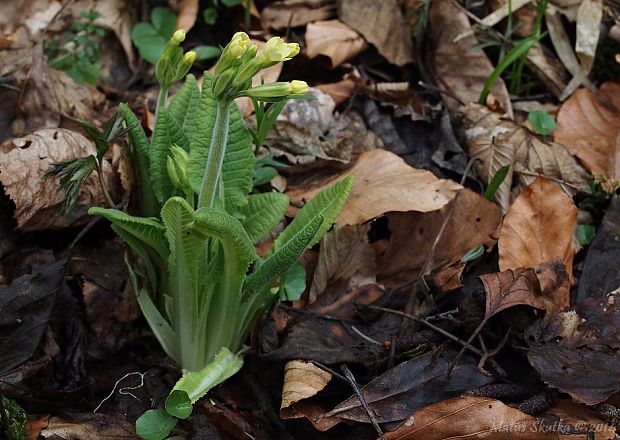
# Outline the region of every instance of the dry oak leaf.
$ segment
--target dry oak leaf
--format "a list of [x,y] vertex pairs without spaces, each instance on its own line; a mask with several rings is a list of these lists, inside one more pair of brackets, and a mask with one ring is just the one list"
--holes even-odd
[[[65,129],[42,129],[24,137],[11,139],[0,145],[0,180],[6,193],[15,202],[15,216],[18,228],[24,231],[33,231],[68,227],[86,215],[86,211],[93,206],[104,206],[106,202],[103,196],[95,173],[87,178],[80,191],[76,208],[66,217],[59,214],[58,208],[65,196],[56,178],[43,179],[43,175],[54,163],[97,153],[94,146],[84,135]],[[110,164],[104,160],[103,165],[104,179],[114,198],[117,186],[116,177]]]
[[[588,436],[588,425],[580,423],[573,428],[569,423],[564,422],[549,426],[545,422],[506,405],[498,400],[482,397],[465,396],[439,402],[414,412],[398,429],[385,435],[386,440],[440,440],[468,438],[482,440],[587,440]],[[593,439],[598,440],[609,440],[614,438],[612,429],[608,426],[607,429],[596,430]]]
[[502,271],[524,267],[536,268],[540,265],[558,260],[564,264],[572,281],[572,264],[575,252],[573,244],[573,236],[576,226],[578,209],[570,198],[558,187],[548,180],[538,177],[534,182],[523,190],[508,211],[500,232],[498,245],[499,251],[499,266]]
[[382,56],[395,65],[400,66],[413,62],[413,47],[410,28],[403,16],[397,0],[338,0],[338,17],[346,24],[364,36],[365,40],[374,45]]
[[363,37],[354,30],[339,20],[319,21],[308,24],[305,35],[306,45],[306,53],[309,58],[313,58],[320,55],[326,56],[330,59],[332,68],[333,68],[354,57],[359,53],[366,48],[367,44]]
[[285,368],[281,404],[280,409],[288,408],[295,403],[313,396],[323,389],[331,379],[332,375],[328,372],[316,366],[311,362],[300,360],[294,360],[287,362]]
[[[425,212],[434,211],[440,209],[453,199],[462,186],[450,180],[438,179],[429,171],[417,169],[409,166],[399,156],[382,149],[376,149],[362,153],[355,165],[337,177],[341,179],[350,175],[355,176],[355,182],[348,200],[336,221],[340,225],[357,225],[382,215],[387,212],[406,212],[410,211]],[[293,201],[304,199],[308,200],[324,188],[330,185],[334,182],[330,181],[319,187],[308,191],[304,189],[288,192]]]
[[600,87],[598,94],[601,99],[587,89],[583,88],[576,91],[561,107],[558,115],[557,128],[554,133],[556,141],[566,146],[569,151],[580,159],[592,174],[601,175],[609,179],[620,180],[620,83],[612,82],[607,82]]
[[336,5],[330,1],[307,1],[279,2],[267,5],[260,13],[260,19],[263,29],[267,29],[286,30],[290,28],[299,27],[313,22],[330,19],[334,17],[336,13]]
[[557,143],[543,141],[527,129],[478,104],[469,104],[458,109],[458,117],[461,122],[461,131],[469,156],[477,156],[480,160],[473,166],[485,183],[489,183],[500,168],[509,164],[510,170],[495,194],[495,199],[502,208],[503,212],[507,211],[510,205],[512,196],[511,189],[516,183],[519,188],[530,185],[537,176],[545,177],[559,183],[562,189],[571,196],[586,189],[588,182],[588,174],[565,147]]
[[[472,48],[479,43],[472,34],[455,42],[455,38],[469,31],[471,27],[468,17],[463,10],[453,0],[436,0],[431,2],[430,13],[430,21],[435,44],[432,62],[437,83],[449,93],[441,95],[447,107],[451,110],[456,110],[464,103],[477,102],[487,79],[493,71],[494,67],[483,51],[476,51]],[[512,117],[513,113],[509,93],[503,80],[498,79],[491,90],[491,94],[497,99],[508,116]],[[459,99],[450,98],[450,94]]]

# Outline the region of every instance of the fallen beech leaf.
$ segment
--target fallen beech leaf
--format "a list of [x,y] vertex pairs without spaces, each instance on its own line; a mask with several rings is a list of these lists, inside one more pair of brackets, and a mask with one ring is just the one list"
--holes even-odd
[[[378,281],[393,286],[415,278],[426,262],[436,237],[447,215],[450,216],[443,233],[435,249],[434,259],[435,265],[440,267],[460,259],[469,251],[480,244],[492,245],[496,242],[492,237],[501,221],[501,211],[497,205],[468,189],[463,189],[455,201],[456,206],[452,209],[450,204],[434,212],[391,212],[386,215],[390,234],[384,249],[377,249]],[[380,243],[375,241],[375,247]]]
[[336,5],[332,3],[323,4],[322,2],[315,2],[309,1],[307,2],[297,2],[290,4],[283,2],[270,4],[263,8],[260,14],[260,19],[263,29],[269,29],[284,30],[305,25],[309,23],[330,19],[336,14]]
[[331,62],[331,67],[333,68],[352,58],[362,51],[366,46],[366,42],[362,36],[342,22],[338,20],[330,20],[326,21],[319,21],[308,24],[305,35],[306,43],[306,53],[309,58],[313,58],[319,55],[327,56]]
[[[474,397],[466,396],[443,401],[426,407],[414,413],[396,430],[385,434],[386,440],[441,440],[467,438],[486,440],[580,440],[587,438],[589,425],[580,423],[572,426],[567,423],[548,425],[542,420],[526,414],[499,401],[484,397]],[[608,428],[607,430],[595,430],[594,440],[608,440],[613,437],[607,436],[614,431]]]
[[[25,231],[56,229],[68,226],[85,216],[87,209],[93,206],[105,206],[106,202],[101,191],[96,172],[87,178],[81,188],[76,208],[65,217],[58,214],[58,209],[65,195],[56,178],[43,179],[43,175],[53,163],[97,153],[94,146],[84,135],[64,129],[43,129],[21,138],[15,138],[0,144],[0,181],[4,187],[6,193],[15,203],[15,216],[18,228]],[[116,175],[108,161],[104,160],[103,165],[104,179],[113,198],[117,189]]]
[[285,408],[280,410],[280,417],[285,420],[294,419],[305,418],[312,423],[313,427],[320,432],[325,432],[343,421],[335,417],[324,417],[327,410],[320,405],[304,401],[291,406],[293,407]]
[[579,191],[584,191],[588,183],[588,174],[561,144],[550,142],[545,142],[528,130],[478,104],[470,104],[459,108],[459,116],[462,122],[463,135],[470,156],[476,156],[481,160],[474,165],[477,174],[488,184],[501,167],[511,165],[508,174],[496,192],[495,198],[505,213],[511,204],[512,188],[517,181],[519,187],[527,186],[539,175],[557,182],[567,194],[573,196]]
[[[430,13],[430,19],[435,45],[433,55],[433,63],[435,71],[435,79],[441,87],[462,101],[457,101],[446,94],[441,94],[446,106],[452,110],[456,110],[463,103],[478,102],[481,93],[487,79],[495,69],[483,51],[474,51],[472,48],[479,43],[474,36],[470,35],[455,42],[456,37],[469,31],[471,26],[465,12],[450,0],[439,0],[431,2]],[[506,113],[511,117],[513,113],[509,94],[504,82],[500,77],[495,83],[491,91],[492,95],[498,100]]]
[[620,83],[607,82],[600,87],[599,92],[601,99],[585,88],[577,90],[561,107],[558,116],[558,126],[554,133],[556,141],[566,146],[569,151],[580,159],[591,173],[613,179],[620,180]]
[[620,360],[620,288],[600,298],[588,298],[581,304],[547,319],[537,321],[526,333],[526,339],[530,348],[528,358],[533,367],[538,371],[542,379],[551,386],[571,395],[574,400],[590,405],[598,404],[620,390],[620,377],[617,372]]
[[[379,423],[398,421],[405,419],[411,412],[436,402],[454,397],[469,389],[479,387],[492,381],[494,379],[482,375],[473,361],[465,359],[455,367],[449,379],[445,376],[455,352],[448,352],[441,354],[441,349],[436,349],[430,352],[404,362],[394,367],[372,381],[361,389],[362,394],[371,410]],[[367,414],[357,396],[353,395],[330,411],[327,416],[366,423],[370,422]]]
[[[440,209],[452,200],[461,186],[450,180],[437,179],[430,171],[416,169],[409,166],[399,156],[382,149],[376,149],[362,153],[355,165],[337,178],[339,179],[351,175],[355,176],[355,182],[348,200],[336,221],[340,225],[353,225],[360,224],[386,213],[395,211],[402,212],[412,211],[423,212],[434,211]],[[306,191],[302,190],[289,193],[293,201],[303,198],[310,199],[324,187],[333,183],[328,181],[324,186]]]
[[341,227],[337,225],[329,232],[323,238],[316,268],[313,277],[308,297],[308,303],[312,304],[320,294],[324,291],[328,284],[342,280],[347,280],[347,285],[350,290],[368,284],[374,284],[376,280],[376,268],[374,252],[368,241],[369,224],[361,225]]
[[179,5],[177,24],[176,28],[185,30],[187,33],[193,27],[196,21],[199,10],[199,0],[182,0],[180,6]]
[[313,396],[323,389],[331,379],[332,375],[324,370],[314,365],[313,363],[300,360],[288,361],[285,367],[281,404],[280,409],[288,408],[293,404]]
[[355,82],[349,79],[345,79],[336,83],[320,84],[316,88],[329,95],[333,99],[335,104],[338,105],[345,101],[351,97],[356,87]]
[[522,191],[508,211],[500,232],[498,245],[499,251],[499,264],[500,270],[515,269],[522,267],[534,268],[540,265],[558,260],[563,262],[572,281],[572,264],[575,251],[573,244],[573,236],[576,224],[578,210],[570,198],[559,188],[548,180],[538,177],[534,182]]
[[53,416],[49,418],[47,426],[41,430],[40,435],[43,439],[54,439],[58,438],[88,440],[97,440],[103,438],[129,438],[133,437],[134,427],[126,420],[109,415],[94,413],[72,413],[69,421]]
[[413,46],[411,36],[411,31],[402,14],[397,0],[339,0],[338,5],[338,18],[364,36],[365,40],[374,45],[380,54],[393,64],[400,66],[413,62]]

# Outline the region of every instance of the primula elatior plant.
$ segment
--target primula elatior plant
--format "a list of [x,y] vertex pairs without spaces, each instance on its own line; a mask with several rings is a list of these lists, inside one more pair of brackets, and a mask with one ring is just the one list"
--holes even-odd
[[[205,73],[201,93],[194,77],[187,73],[195,58],[193,52],[183,53],[179,45],[184,39],[184,31],[177,31],[167,44],[156,66],[156,75],[161,87],[151,143],[130,108],[122,104],[121,111],[127,126],[142,218],[114,209],[92,208],[89,213],[109,219],[115,231],[133,249],[136,259],[127,258],[132,285],[146,320],[167,354],[183,368],[184,373],[166,402],[166,410],[150,410],[137,421],[137,431],[144,438],[164,438],[179,418],[188,417],[195,401],[241,368],[243,345],[258,317],[270,307],[277,296],[275,286],[295,264],[303,251],[316,244],[330,227],[347,199],[353,183],[352,178],[342,180],[320,193],[303,207],[288,227],[277,238],[264,259],[257,255],[254,245],[282,219],[289,202],[287,196],[274,192],[249,195],[252,189],[255,160],[251,136],[233,100],[243,95],[259,102],[278,102],[305,94],[309,88],[304,81],[279,82],[251,87],[251,80],[261,70],[290,59],[299,52],[298,44],[287,44],[278,36],[269,40],[260,55],[245,33],[237,33],[224,49],[213,74]],[[187,75],[185,83],[167,107],[167,95],[171,85]]]

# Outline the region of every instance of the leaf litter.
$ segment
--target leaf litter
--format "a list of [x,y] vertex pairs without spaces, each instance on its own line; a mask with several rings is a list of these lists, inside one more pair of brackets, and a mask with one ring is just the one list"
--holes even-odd
[[[618,21],[618,8],[593,0],[551,1],[539,15],[536,2],[509,2],[391,1],[304,0],[268,2],[217,2],[222,21],[207,27],[198,1],[169,1],[179,27],[188,29],[188,47],[221,44],[244,24],[259,43],[274,34],[302,44],[300,59],[262,79],[266,82],[300,77],[312,84],[312,99],[289,102],[259,152],[284,163],[276,177],[255,190],[285,192],[292,199],[286,215],[291,220],[305,202],[330,183],[351,175],[357,177],[350,200],[320,245],[303,256],[306,290],[299,300],[281,303],[253,332],[246,368],[203,400],[196,415],[184,422],[174,438],[379,438],[411,440],[469,436],[483,439],[612,438],[619,424],[618,305],[618,83],[599,69],[608,24]],[[123,102],[135,103],[146,127],[153,114],[153,71],[131,44],[131,28],[160,3],[129,4],[115,0],[69,4],[40,0],[18,8],[10,2],[0,7],[0,96],[5,104],[0,112],[0,181],[3,187],[1,268],[4,353],[0,391],[18,399],[32,417],[31,438],[132,437],[136,415],[162,400],[179,371],[145,332],[124,266],[124,249],[103,224],[86,225],[85,209],[105,205],[94,174],[82,187],[76,210],[66,217],[58,213],[62,195],[55,181],[39,179],[50,163],[96,152],[73,118],[100,125]],[[95,23],[109,31],[102,48],[106,75],[97,88],[75,84],[67,74],[47,66],[42,39],[69,31],[70,23],[91,7],[103,14]],[[103,162],[104,176],[116,202],[134,206],[124,147],[117,144]],[[523,58],[489,85],[488,81],[507,52],[531,34],[538,16],[546,33]],[[547,111],[558,127],[542,134],[526,120],[533,109]],[[592,227],[593,244],[577,245],[582,226]],[[239,104],[250,125],[254,108],[247,99]],[[523,75],[524,87],[514,90],[514,75]],[[89,413],[113,390],[96,415]],[[482,90],[491,89],[484,105],[479,103]],[[144,380],[116,383],[125,376]],[[259,245],[263,253],[272,244],[267,240]],[[207,60],[194,73],[212,67]],[[506,178],[496,177],[507,166]]]

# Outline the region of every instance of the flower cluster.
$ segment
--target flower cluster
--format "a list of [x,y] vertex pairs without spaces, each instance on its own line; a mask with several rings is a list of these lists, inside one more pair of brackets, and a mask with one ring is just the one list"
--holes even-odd
[[262,70],[281,62],[289,60],[299,53],[301,47],[296,43],[286,43],[281,37],[274,37],[268,40],[262,53],[257,56],[257,46],[251,42],[247,34],[243,32],[238,32],[233,37],[230,42],[224,49],[215,70],[215,75],[213,83],[213,92],[218,99],[231,100],[240,96],[248,96],[257,100],[271,102],[286,99],[291,95],[307,93],[308,85],[302,81],[278,82],[252,87],[252,78]]
[[156,65],[156,77],[162,89],[168,90],[172,84],[173,84],[186,76],[196,58],[196,51],[189,51],[184,54],[179,44],[184,41],[186,32],[182,30],[177,30],[166,44]]

